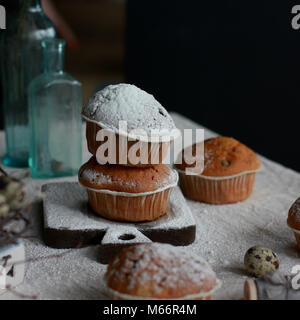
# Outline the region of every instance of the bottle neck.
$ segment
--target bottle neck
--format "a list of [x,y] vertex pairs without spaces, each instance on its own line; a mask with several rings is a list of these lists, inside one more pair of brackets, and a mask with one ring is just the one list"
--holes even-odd
[[6,12],[11,15],[23,10],[26,11],[41,11],[42,9],[40,0],[8,0],[10,1],[6,1],[5,6]]
[[28,10],[33,12],[37,11],[41,11],[42,9],[41,4],[41,0],[20,0],[21,6],[23,6]]
[[42,44],[44,52],[44,71],[47,73],[61,73],[61,75],[64,71],[64,52],[65,44],[64,40],[56,39],[50,39],[49,40],[45,40]]
[[31,7],[41,7],[41,0],[30,0],[27,2],[29,2]]

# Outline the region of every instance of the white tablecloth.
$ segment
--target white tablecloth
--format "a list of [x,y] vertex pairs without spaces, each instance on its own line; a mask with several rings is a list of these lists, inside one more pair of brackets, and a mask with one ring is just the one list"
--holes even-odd
[[[205,257],[223,282],[223,287],[215,294],[215,299],[240,299],[243,295],[243,281],[248,277],[244,269],[243,260],[246,250],[253,245],[263,245],[271,248],[279,255],[280,263],[280,271],[290,275],[292,267],[300,262],[293,235],[286,225],[286,221],[288,210],[291,205],[300,194],[300,174],[261,156],[263,170],[258,174],[254,191],[251,197],[244,202],[227,205],[209,205],[192,201],[187,201],[197,221],[197,230],[196,241],[187,248]],[[26,263],[25,281],[15,289],[17,291],[28,296],[37,295],[39,299],[106,299],[103,290],[103,277],[106,267],[97,261],[97,246],[80,249],[74,249],[59,257],[54,257]],[[31,213],[31,218],[33,222],[33,234],[37,237],[24,240],[27,259],[59,254],[65,251],[50,248],[44,245],[42,238],[42,213],[40,204],[36,204]],[[179,129],[200,127],[200,126],[178,114],[171,113]],[[4,133],[0,131],[0,158],[5,153]],[[20,297],[10,292],[0,295],[0,299],[20,299]],[[42,185],[46,180],[33,180],[28,177],[27,182],[36,185]],[[83,144],[84,161],[89,158],[84,139]],[[55,181],[76,181],[77,177],[63,179],[55,179]],[[204,129],[206,138],[215,135],[211,131]]]

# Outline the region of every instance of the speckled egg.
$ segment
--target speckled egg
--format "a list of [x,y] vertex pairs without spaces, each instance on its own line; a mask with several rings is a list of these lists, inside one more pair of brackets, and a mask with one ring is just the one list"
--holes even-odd
[[270,249],[266,247],[258,246],[254,246],[247,250],[244,259],[244,263],[247,271],[252,275],[256,277],[260,277],[264,276],[268,272],[277,270],[279,267],[279,261],[277,255]]

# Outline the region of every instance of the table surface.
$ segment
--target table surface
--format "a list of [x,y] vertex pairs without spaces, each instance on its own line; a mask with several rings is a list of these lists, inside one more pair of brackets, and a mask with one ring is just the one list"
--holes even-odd
[[[261,156],[262,169],[257,175],[254,191],[250,198],[240,203],[225,205],[211,205],[193,201],[187,201],[197,223],[197,232],[195,242],[186,248],[204,257],[211,265],[223,283],[222,288],[215,293],[214,299],[240,299],[243,295],[243,283],[248,277],[244,269],[243,260],[246,250],[253,245],[261,245],[269,247],[278,254],[280,261],[280,271],[285,274],[290,274],[293,266],[300,263],[299,254],[297,250],[293,234],[286,224],[288,209],[299,195],[300,187],[300,174]],[[39,299],[105,299],[103,276],[107,266],[97,262],[97,246],[70,250],[60,250],[47,247],[42,240],[42,216],[41,203],[36,203],[30,213],[33,224],[32,231],[34,238],[24,240],[27,259],[40,258],[33,262],[27,262],[24,282],[17,287],[16,291],[29,297],[35,295]],[[170,113],[179,129],[203,127],[176,113]],[[6,292],[0,295],[0,299],[25,299],[11,292]],[[0,158],[5,153],[4,133],[0,131]],[[34,180],[28,177],[25,181],[35,186],[40,186],[47,180]],[[86,148],[85,137],[83,137],[83,160],[86,161],[90,156]],[[47,181],[77,181],[77,176],[68,178],[52,179]],[[205,138],[217,135],[211,131],[205,128]],[[13,169],[6,168],[9,173]]]

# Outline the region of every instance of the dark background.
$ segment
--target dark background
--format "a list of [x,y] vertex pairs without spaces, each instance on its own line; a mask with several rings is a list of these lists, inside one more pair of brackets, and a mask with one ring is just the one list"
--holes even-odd
[[70,26],[78,38],[80,46],[75,50],[67,47],[66,58],[66,69],[83,83],[83,91],[84,101],[98,87],[107,83],[118,81],[125,81],[133,83],[151,93],[170,111],[176,111],[221,134],[237,138],[258,152],[285,165],[300,171],[299,153],[300,59],[300,30],[293,30],[291,26],[292,7],[300,2],[285,0],[265,0],[248,2],[237,0],[200,1],[194,0],[117,0],[52,0],[58,11]]
[[293,30],[291,26],[291,8],[298,2],[286,1],[260,1],[248,2],[236,0],[208,1],[181,1],[177,0],[157,1],[149,1],[129,0],[128,11],[126,65],[126,80],[135,84],[154,94],[160,102],[170,110],[175,110],[189,117],[203,125],[223,135],[232,136],[240,140],[258,152],[268,157],[300,171],[299,154],[299,142],[300,122],[299,117],[300,95],[300,31]]

